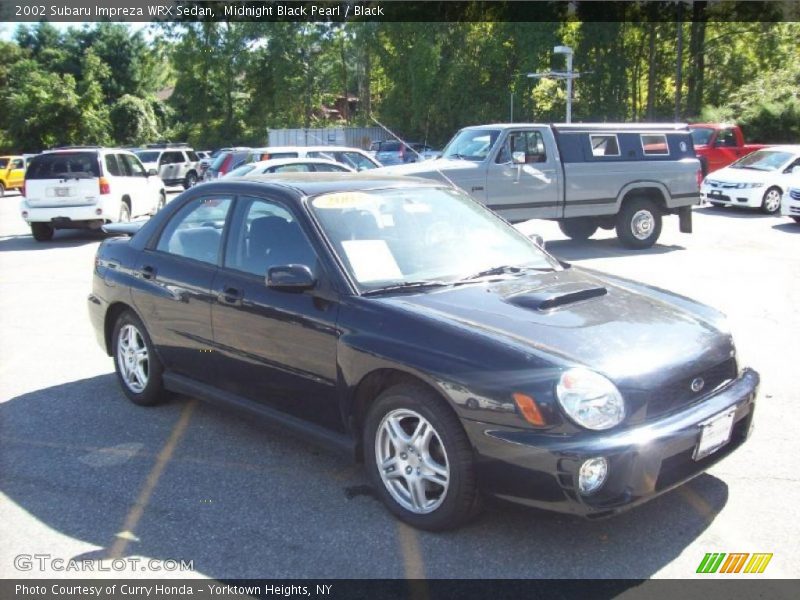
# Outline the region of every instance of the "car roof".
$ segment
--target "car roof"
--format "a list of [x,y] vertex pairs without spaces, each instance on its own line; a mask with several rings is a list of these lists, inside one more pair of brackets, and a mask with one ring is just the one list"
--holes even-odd
[[213,186],[222,186],[234,184],[246,184],[264,189],[280,189],[293,192],[297,199],[304,196],[314,196],[325,193],[356,191],[365,191],[390,188],[409,188],[442,187],[447,185],[434,180],[402,176],[367,174],[363,172],[345,173],[287,173],[225,178],[198,186],[206,190]]
[[254,148],[251,150],[258,152],[295,152],[300,150],[307,151],[356,151],[361,153],[364,151],[359,148],[355,147],[332,145],[322,145],[296,146],[273,146]]
[[333,165],[339,167],[347,167],[347,165],[331,160],[307,157],[291,157],[289,158],[280,158],[272,159],[250,163],[242,166],[253,166],[256,168],[265,168],[275,166],[298,164],[316,164]]
[[92,147],[76,146],[72,147],[58,148],[49,150],[45,150],[40,154],[35,156],[41,156],[51,154],[67,153],[86,152],[108,152],[121,153],[134,154],[134,152],[122,148],[106,147]]

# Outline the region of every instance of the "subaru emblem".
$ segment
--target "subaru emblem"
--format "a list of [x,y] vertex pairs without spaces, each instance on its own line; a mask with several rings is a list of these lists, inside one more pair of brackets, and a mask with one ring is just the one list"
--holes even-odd
[[696,393],[702,390],[705,384],[704,380],[698,376],[697,378],[693,379],[690,385],[692,391]]

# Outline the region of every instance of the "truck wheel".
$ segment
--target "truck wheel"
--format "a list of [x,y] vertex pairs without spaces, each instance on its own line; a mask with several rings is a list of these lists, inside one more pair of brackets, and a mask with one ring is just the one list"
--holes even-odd
[[761,207],[761,211],[766,214],[771,215],[775,214],[779,211],[781,202],[781,190],[776,187],[771,187],[764,194]]
[[594,219],[586,217],[578,217],[559,221],[559,228],[566,236],[574,240],[585,240],[591,237],[597,231],[598,225]]
[[661,211],[654,202],[646,198],[635,198],[624,203],[617,217],[616,233],[623,245],[632,249],[643,249],[652,247],[660,236],[662,225]]
[[54,228],[50,225],[46,223],[37,222],[39,223],[32,223],[31,226],[32,234],[35,240],[39,242],[49,241],[53,238],[54,232]]

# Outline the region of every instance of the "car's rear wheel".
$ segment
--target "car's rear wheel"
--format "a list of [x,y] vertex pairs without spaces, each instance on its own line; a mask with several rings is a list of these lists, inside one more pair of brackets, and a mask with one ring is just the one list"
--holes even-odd
[[153,348],[151,340],[139,318],[127,309],[118,318],[115,324],[112,337],[113,345],[112,349],[117,377],[126,396],[137,405],[149,406],[157,404],[165,398],[162,375],[163,367]]
[[162,190],[159,194],[159,198],[156,211],[158,212],[159,211],[165,207],[166,203],[166,193]]
[[118,221],[121,223],[129,222],[131,219],[131,210],[127,200],[123,200],[121,203],[119,217]]
[[646,198],[634,198],[624,203],[617,217],[616,230],[618,237],[624,246],[634,249],[645,249],[653,246],[660,235],[662,224],[661,211],[654,202]]
[[186,175],[183,185],[184,189],[188,189],[192,187],[196,184],[198,180],[197,176],[195,172],[191,172]]
[[5,194],[5,188],[4,184],[0,183],[0,198],[4,196]]
[[430,530],[444,530],[463,524],[478,511],[479,501],[471,445],[456,415],[434,392],[419,384],[400,384],[387,389],[376,399],[367,416],[364,431],[364,454],[369,475],[381,499],[392,513],[412,526]]
[[54,228],[50,225],[46,223],[32,223],[31,228],[32,234],[35,240],[41,242],[48,241],[52,240],[54,233]]
[[772,187],[765,192],[762,200],[761,211],[766,214],[772,215],[777,213],[780,209],[781,197],[781,190],[776,187]]
[[598,229],[598,224],[596,220],[585,217],[578,217],[559,221],[559,228],[565,235],[574,240],[585,240],[591,237]]

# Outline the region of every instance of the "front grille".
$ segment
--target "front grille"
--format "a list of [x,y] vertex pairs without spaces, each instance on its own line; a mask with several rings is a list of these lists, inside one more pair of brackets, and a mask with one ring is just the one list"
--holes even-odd
[[[692,403],[708,394],[725,382],[737,378],[736,360],[732,358],[710,368],[692,374],[663,386],[649,394],[647,398],[647,418],[649,420],[672,412]],[[694,392],[691,388],[692,381],[700,376],[704,381],[704,387],[698,392]]]
[[799,200],[800,200],[800,189],[792,188],[789,191],[789,195],[792,199]]

